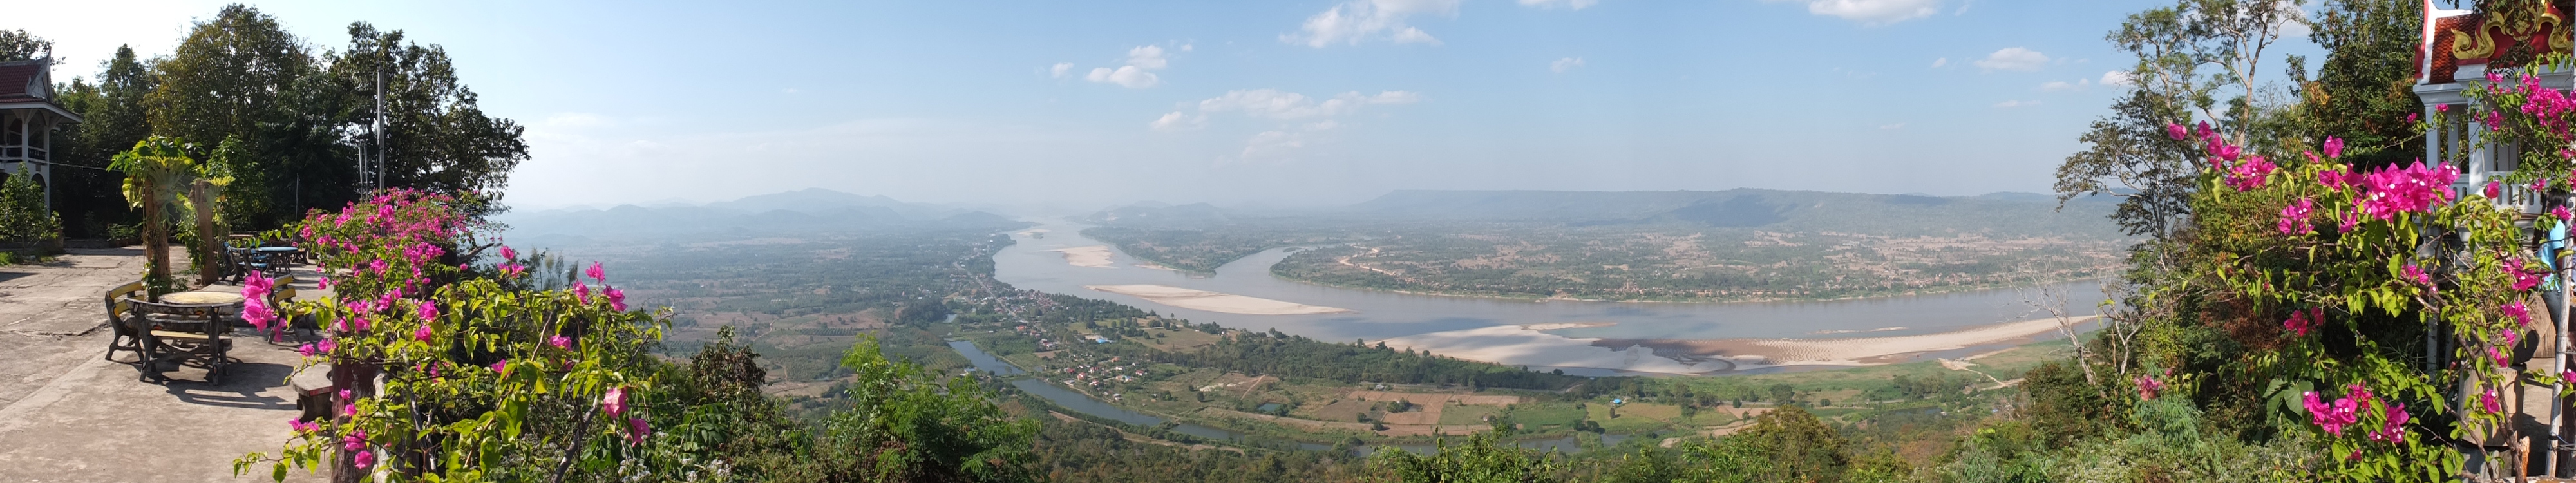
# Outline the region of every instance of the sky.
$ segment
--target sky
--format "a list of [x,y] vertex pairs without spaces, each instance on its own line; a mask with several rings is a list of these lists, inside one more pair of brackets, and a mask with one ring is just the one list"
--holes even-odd
[[[446,49],[487,114],[523,123],[532,156],[513,173],[504,200],[523,209],[725,199],[814,187],[913,201],[1080,211],[1145,200],[1242,206],[1326,206],[1358,202],[1398,189],[1701,190],[1750,188],[1948,195],[2049,191],[2055,165],[2084,146],[2075,139],[2122,90],[2120,74],[2135,61],[2101,39],[2131,13],[2170,2],[1950,0],[1362,0],[1250,2],[923,1],[919,2],[251,2],[318,50],[346,48],[345,26],[361,20]],[[42,2],[16,6],[0,25],[57,41],[57,81],[94,75],[119,44],[149,56],[167,55],[195,20],[212,16],[224,1]],[[2298,31],[2279,50],[2323,59]],[[2279,78],[2276,53],[2261,74]]]

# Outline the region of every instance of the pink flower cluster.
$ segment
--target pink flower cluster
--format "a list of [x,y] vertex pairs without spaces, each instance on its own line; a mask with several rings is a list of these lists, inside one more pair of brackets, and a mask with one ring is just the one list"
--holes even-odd
[[2507,256],[2504,262],[2508,272],[2514,276],[2516,280],[2512,286],[2512,290],[2517,292],[2528,291],[2538,286],[2544,277],[2543,273],[2530,270],[2525,261],[2518,257]]
[[269,300],[274,292],[274,280],[253,270],[244,277],[243,287],[240,293],[245,299],[244,307],[240,316],[245,322],[260,330],[269,330],[271,325],[279,320],[277,313]]
[[[2322,400],[2318,393],[2311,391],[2303,393],[2303,405],[2310,415],[2313,422],[2330,434],[2340,436],[2346,427],[2358,424],[2361,410],[2376,401],[2375,396],[2365,387],[2356,384],[2347,386],[2347,395],[2329,403]],[[2383,442],[2400,442],[2404,440],[2404,424],[2412,417],[2404,411],[2403,403],[2392,403],[2385,407],[2382,427],[2367,434],[2369,440]]]
[[2427,213],[2435,205],[2452,201],[2456,196],[2449,187],[2459,176],[2459,172],[2447,163],[2439,163],[2437,168],[2429,167],[2420,161],[2404,168],[2392,166],[2363,174],[2360,184],[2368,190],[2361,200],[2362,209],[2365,214],[2384,221],[2392,219],[2400,213]]
[[2167,136],[2177,140],[2186,140],[2197,136],[2204,144],[2204,150],[2210,157],[2208,161],[2212,170],[2223,174],[2225,184],[2239,191],[2246,191],[2263,187],[2272,173],[2278,169],[2277,165],[2260,156],[2246,156],[2242,147],[2229,143],[2205,121],[2197,124],[2193,130],[2187,132],[2180,124],[2168,123]]
[[2138,377],[2133,381],[2137,388],[2140,394],[2142,399],[2155,399],[2166,385],[2160,381],[2151,376],[2142,375]]
[[2313,226],[2308,222],[2315,204],[2309,199],[2303,198],[2290,205],[2283,208],[2277,226],[2278,230],[2285,235],[2303,235],[2313,232]]
[[2284,328],[2301,337],[2307,336],[2310,332],[2324,324],[2325,320],[2321,308],[2312,308],[2305,311],[2294,311],[2292,315],[2284,321]]

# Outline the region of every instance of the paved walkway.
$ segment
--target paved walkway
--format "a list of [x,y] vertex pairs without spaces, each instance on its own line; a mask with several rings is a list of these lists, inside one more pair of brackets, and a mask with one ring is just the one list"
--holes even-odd
[[[109,336],[101,298],[107,289],[138,279],[144,265],[139,248],[77,250],[48,265],[0,266],[0,356],[9,362],[0,365],[0,482],[181,481],[267,481],[267,466],[256,467],[245,477],[234,477],[229,462],[249,452],[276,453],[291,434],[286,422],[297,415],[286,381],[297,363],[292,348],[247,335],[235,338],[232,355],[242,361],[227,368],[221,385],[204,384],[204,370],[186,367],[166,372],[168,383],[146,382],[135,365],[102,359]],[[310,274],[302,274],[299,297],[311,298]],[[319,475],[295,471],[289,481],[322,481]]]

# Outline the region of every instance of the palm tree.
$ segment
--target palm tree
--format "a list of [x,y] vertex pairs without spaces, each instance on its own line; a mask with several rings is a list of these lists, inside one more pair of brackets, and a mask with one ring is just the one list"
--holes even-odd
[[[143,210],[145,248],[149,263],[147,278],[151,298],[166,292],[171,281],[168,247],[169,233],[164,211],[173,208],[187,210],[194,208],[203,213],[209,203],[192,203],[190,199],[181,196],[181,188],[204,183],[221,184],[230,182],[230,175],[217,163],[200,163],[186,154],[192,146],[176,138],[155,135],[137,143],[133,148],[115,156],[108,169],[126,173],[122,191],[129,204]],[[200,260],[201,265],[213,267],[213,260]],[[201,226],[212,221],[200,215]],[[201,187],[191,191],[203,191]]]

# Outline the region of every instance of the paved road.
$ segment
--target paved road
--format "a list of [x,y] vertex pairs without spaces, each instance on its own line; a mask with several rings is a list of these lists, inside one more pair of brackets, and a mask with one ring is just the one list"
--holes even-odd
[[[267,481],[264,465],[246,478],[233,476],[230,461],[252,451],[275,453],[290,434],[286,422],[296,415],[290,390],[284,386],[297,361],[291,347],[267,343],[255,337],[236,337],[233,355],[243,361],[228,368],[221,385],[204,384],[204,371],[188,367],[167,372],[169,383],[146,382],[135,365],[102,359],[109,336],[101,297],[107,289],[138,279],[144,265],[139,249],[75,250],[51,264],[0,266],[0,361],[0,425],[0,481]],[[298,471],[289,481],[320,481],[322,477]]]

